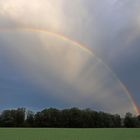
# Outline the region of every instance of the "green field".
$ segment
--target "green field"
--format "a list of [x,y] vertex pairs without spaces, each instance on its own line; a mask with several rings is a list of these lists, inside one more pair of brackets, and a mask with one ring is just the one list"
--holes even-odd
[[140,140],[140,129],[48,129],[38,128],[28,129],[21,128],[17,129],[9,128],[1,128],[0,131],[0,140]]

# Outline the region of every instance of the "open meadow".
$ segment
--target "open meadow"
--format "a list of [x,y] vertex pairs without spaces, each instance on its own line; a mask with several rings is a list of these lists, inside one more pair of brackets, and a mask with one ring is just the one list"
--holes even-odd
[[7,128],[1,128],[0,131],[0,140],[139,140],[140,138],[140,129],[64,129],[46,128]]

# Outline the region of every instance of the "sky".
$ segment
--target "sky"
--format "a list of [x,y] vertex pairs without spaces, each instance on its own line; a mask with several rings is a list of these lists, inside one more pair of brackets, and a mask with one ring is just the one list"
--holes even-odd
[[0,109],[2,110],[8,108],[25,107],[30,109],[37,110],[47,107],[66,108],[72,107],[89,108],[106,112],[123,114],[127,112],[131,112],[137,115],[140,104],[140,97],[139,93],[140,89],[139,85],[140,81],[139,70],[140,72],[140,49],[139,45],[140,31],[140,18],[139,14],[140,4],[140,0],[75,0],[71,1],[67,0],[11,0],[1,0],[0,3],[0,83]]

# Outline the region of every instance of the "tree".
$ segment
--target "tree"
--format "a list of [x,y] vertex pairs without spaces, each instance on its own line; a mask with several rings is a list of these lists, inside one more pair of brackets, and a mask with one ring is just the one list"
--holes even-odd
[[81,114],[81,110],[80,110],[77,108],[72,108],[69,110],[69,114],[68,112],[69,118],[68,116],[69,120],[69,127],[72,128],[77,128],[82,127],[82,121]]
[[51,109],[44,109],[43,111],[36,113],[35,117],[35,121],[37,126],[39,125],[41,127],[61,127],[59,126],[60,120],[60,111],[54,108],[49,108]]
[[113,122],[113,127],[117,128],[115,127],[119,128],[122,127],[122,120],[120,116],[121,115],[115,114],[117,115],[112,116]]
[[1,126],[10,127],[22,127],[24,125],[25,115],[25,109],[23,108],[19,108],[16,110],[7,110],[3,111],[0,118],[1,118]]
[[124,127],[131,128],[137,127],[137,121],[136,117],[135,117],[130,113],[126,113],[124,120]]
[[140,116],[134,116],[130,113],[126,113],[125,118],[122,119],[119,114],[113,115],[108,113],[93,111],[95,110],[87,109],[81,110],[77,108],[66,109],[60,110],[53,108],[44,109],[44,110],[35,113],[31,111],[30,110],[26,112],[26,116],[25,113],[25,108],[20,108],[16,109],[8,110],[3,111],[0,115],[0,126],[3,127],[51,127],[76,128],[111,128],[118,127],[116,128],[123,127],[129,127],[127,128],[134,127],[140,127]]
[[24,126],[25,116],[25,108],[17,108],[19,109],[15,110],[16,114],[15,120],[16,124],[16,127],[20,127]]
[[15,113],[12,115],[11,116],[11,111],[10,110],[6,110],[2,112],[1,117],[1,126],[4,127],[15,127],[16,125],[14,119],[14,115],[16,113],[12,112]]
[[93,111],[90,109],[86,109],[82,111],[81,110],[82,116],[82,127],[85,128],[90,128],[97,127],[97,112]]
[[30,111],[27,111],[26,125],[28,127],[33,127],[34,125],[34,121],[35,117],[33,112],[29,110]]

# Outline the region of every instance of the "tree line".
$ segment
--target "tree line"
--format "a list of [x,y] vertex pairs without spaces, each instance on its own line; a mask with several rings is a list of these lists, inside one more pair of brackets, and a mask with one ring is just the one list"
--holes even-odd
[[113,115],[108,113],[100,112],[95,111],[90,109],[83,109],[83,110],[76,108],[65,109],[61,110],[54,108],[43,109],[42,111],[36,112],[31,111],[24,108],[17,108],[19,109],[4,110],[0,115],[0,127],[45,127],[52,128],[50,127],[57,128],[124,128],[140,128],[140,116],[135,116],[130,113],[126,113],[125,117],[121,117],[121,116],[117,114]]

